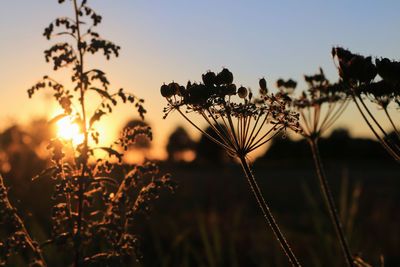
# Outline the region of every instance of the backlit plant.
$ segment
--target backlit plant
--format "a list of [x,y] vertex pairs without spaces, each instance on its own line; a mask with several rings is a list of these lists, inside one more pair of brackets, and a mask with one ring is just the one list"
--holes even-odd
[[[330,217],[342,249],[343,254],[346,260],[347,266],[353,266],[353,258],[341,224],[332,193],[330,189],[323,165],[319,150],[318,141],[324,132],[329,129],[340,116],[346,108],[349,102],[348,98],[344,92],[343,85],[338,83],[332,84],[327,80],[321,68],[318,73],[310,76],[305,75],[304,78],[309,88],[301,93],[298,97],[293,99],[292,106],[300,115],[300,125],[301,131],[298,132],[309,142],[312,153],[317,174],[323,197],[329,211]],[[287,95],[291,94],[294,90],[297,84],[292,80],[285,81],[280,78],[276,84],[282,94]]]
[[[282,248],[293,266],[300,266],[296,258],[274,219],[264,198],[254,176],[250,170],[247,159],[248,154],[266,143],[282,131],[288,128],[299,131],[298,114],[287,109],[288,99],[279,95],[267,94],[267,86],[265,78],[259,80],[261,98],[254,98],[252,92],[243,86],[237,87],[233,82],[233,74],[225,67],[219,74],[209,71],[201,76],[203,83],[187,83],[186,87],[173,82],[167,85],[161,85],[161,93],[168,103],[164,110],[166,118],[172,111],[176,111],[180,114],[193,126],[210,139],[224,148],[229,155],[237,158],[240,162],[246,175],[249,184],[268,223],[271,227]],[[201,129],[193,120],[197,116],[204,120],[214,130],[215,138]]]
[[[397,125],[393,118],[393,111],[398,111],[400,104],[400,62],[391,60],[387,58],[376,58],[374,64],[371,57],[365,57],[361,55],[351,53],[351,52],[340,47],[334,47],[332,50],[332,56],[336,63],[340,77],[347,89],[347,93],[353,100],[365,121],[372,132],[382,145],[395,160],[400,164],[400,133]],[[393,133],[389,132],[382,127],[383,121],[379,121],[373,111],[365,102],[366,99],[373,103],[383,111],[388,122],[391,126]]]
[[[87,5],[87,1],[71,0],[74,12],[74,18],[64,17],[55,19],[45,30],[43,35],[48,39],[58,36],[64,36],[63,40],[73,40],[69,42],[57,43],[45,52],[46,62],[52,62],[55,70],[72,66],[71,85],[65,86],[46,75],[27,92],[31,98],[38,90],[46,88],[53,90],[55,99],[64,111],[55,117],[52,122],[65,118],[78,125],[84,137],[80,144],[72,147],[72,141],[59,138],[51,140],[48,147],[52,152],[52,165],[36,177],[50,177],[54,180],[53,207],[51,213],[53,224],[50,238],[39,246],[31,240],[24,227],[16,225],[18,229],[0,248],[5,262],[8,255],[18,250],[13,248],[19,244],[24,247],[30,247],[34,255],[35,264],[47,265],[40,249],[45,249],[50,245],[60,246],[74,266],[93,264],[116,264],[140,258],[137,235],[132,231],[133,222],[139,213],[147,214],[150,209],[150,200],[159,197],[159,190],[163,187],[173,190],[175,186],[168,175],[160,175],[157,166],[151,162],[136,166],[127,166],[122,164],[123,153],[139,134],[151,138],[151,132],[148,126],[125,129],[118,141],[109,147],[98,146],[100,134],[95,125],[106,115],[111,113],[118,102],[132,103],[142,119],[146,112],[142,105],[143,100],[121,89],[111,94],[109,90],[109,82],[104,72],[97,68],[87,69],[85,63],[88,55],[102,52],[107,59],[118,55],[120,47],[109,41],[101,38],[94,30],[103,18]],[[95,103],[86,93],[95,92],[101,97],[100,102],[95,110],[88,111],[87,103]],[[0,195],[3,205],[9,206],[1,181],[0,184]],[[10,219],[18,223],[22,223],[17,215],[11,212]],[[100,158],[97,152],[101,150],[107,154],[104,158]],[[72,149],[72,158],[66,157],[66,151]],[[57,0],[61,4],[67,1]],[[18,237],[18,242],[11,243]]]

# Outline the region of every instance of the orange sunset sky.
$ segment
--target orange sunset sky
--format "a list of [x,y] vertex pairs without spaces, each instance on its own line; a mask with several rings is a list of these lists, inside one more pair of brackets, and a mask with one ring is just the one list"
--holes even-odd
[[[97,31],[104,37],[121,46],[120,57],[106,61],[102,56],[88,57],[88,65],[105,70],[111,83],[110,88],[117,90],[122,87],[144,99],[147,112],[146,119],[153,129],[154,137],[152,156],[158,158],[166,158],[164,147],[171,132],[179,125],[185,126],[195,139],[200,136],[176,114],[171,114],[166,121],[162,119],[165,102],[159,93],[161,83],[174,81],[185,84],[187,80],[200,81],[202,73],[209,69],[218,72],[223,67],[229,68],[235,76],[234,82],[247,86],[258,92],[258,78],[265,77],[272,92],[275,80],[280,77],[294,79],[300,82],[298,88],[303,90],[302,74],[314,74],[320,65],[333,83],[338,77],[329,53],[333,45],[340,45],[362,55],[382,56],[399,60],[400,50],[399,17],[400,1],[335,1],[331,3],[315,1],[171,1],[95,0],[88,3],[104,18]],[[66,68],[53,73],[51,65],[45,62],[43,53],[54,41],[47,41],[42,35],[44,28],[57,16],[72,16],[72,9],[67,6],[71,3],[60,5],[54,0],[15,0],[0,2],[0,80],[1,130],[13,123],[27,124],[32,118],[45,117],[50,118],[58,112],[56,103],[51,100],[51,93],[43,91],[29,100],[26,90],[46,74],[68,83],[71,72]],[[100,125],[103,142],[108,143],[115,138],[122,127],[129,119],[138,118],[134,108],[127,105],[118,108],[114,114],[107,117]],[[354,106],[350,105],[348,109],[334,127],[349,127],[353,136],[372,136]]]

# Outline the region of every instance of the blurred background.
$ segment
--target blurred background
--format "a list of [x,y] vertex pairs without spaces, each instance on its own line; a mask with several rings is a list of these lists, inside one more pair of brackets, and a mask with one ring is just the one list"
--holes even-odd
[[[218,146],[202,136],[197,142],[182,128],[178,126],[168,138],[166,149],[168,153],[167,159],[158,162],[162,173],[170,172],[180,186],[174,195],[169,192],[162,193],[159,200],[154,201],[150,217],[143,216],[136,221],[134,230],[140,238],[143,260],[136,266],[287,266],[287,260],[264,220],[239,165]],[[398,266],[400,262],[398,251],[400,244],[400,216],[397,211],[400,201],[400,185],[398,174],[398,166],[377,141],[366,138],[351,138],[348,129],[335,129],[329,136],[320,140],[320,149],[342,221],[353,252],[374,266],[380,266],[382,256],[386,266]],[[272,140],[269,150],[257,158],[251,166],[274,215],[304,266],[344,266],[334,231],[320,193],[309,147],[305,141],[279,136]],[[45,149],[48,139],[55,135],[55,131],[43,120],[31,122],[35,126],[23,131],[19,125],[12,125],[0,134],[0,166],[12,201],[25,221],[28,229],[39,242],[44,242],[48,237],[51,227],[51,196],[55,182],[47,177],[31,181],[32,177],[49,165],[49,158]],[[130,158],[132,154],[146,155],[150,143],[145,138],[128,149],[126,157]],[[49,247],[43,250],[50,265],[59,263],[66,253]],[[7,234],[0,229],[0,237]]]

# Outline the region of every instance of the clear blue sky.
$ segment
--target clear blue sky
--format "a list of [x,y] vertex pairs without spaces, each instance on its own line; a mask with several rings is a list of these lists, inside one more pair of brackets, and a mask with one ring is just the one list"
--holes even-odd
[[[90,64],[101,64],[115,88],[125,87],[145,99],[149,113],[148,119],[154,126],[156,143],[162,143],[177,123],[185,124],[176,114],[166,121],[161,121],[163,101],[159,93],[161,83],[173,80],[184,83],[188,80],[200,80],[200,75],[208,69],[219,71],[222,66],[227,67],[234,73],[236,82],[257,89],[258,78],[265,76],[271,87],[278,77],[301,79],[303,74],[312,74],[321,66],[333,82],[338,78],[330,56],[331,46],[339,45],[362,54],[400,59],[400,1],[259,1],[202,1],[174,0],[170,1],[132,0],[89,0],[89,5],[103,16],[103,22],[98,31],[107,39],[114,41],[122,47],[121,54],[118,59],[107,62],[95,57]],[[0,31],[1,35],[0,52],[0,101],[3,123],[14,121],[26,121],[35,116],[48,112],[49,106],[39,97],[29,101],[25,90],[45,74],[52,74],[50,65],[44,63],[43,52],[51,43],[41,36],[44,28],[56,16],[69,16],[72,11],[67,4],[59,5],[56,0],[10,0],[0,2]],[[355,135],[369,134],[354,108],[350,107],[337,125],[350,127]],[[132,112],[126,107],[117,112],[118,120],[113,121],[118,128],[132,116]],[[59,75],[68,77],[69,71],[61,71]]]

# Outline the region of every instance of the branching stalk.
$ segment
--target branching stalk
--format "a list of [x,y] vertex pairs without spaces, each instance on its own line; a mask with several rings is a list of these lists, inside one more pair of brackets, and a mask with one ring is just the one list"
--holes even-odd
[[346,260],[347,266],[354,267],[353,258],[351,252],[344,234],[343,228],[340,222],[339,216],[336,209],[334,201],[323,167],[322,162],[319,151],[318,144],[316,139],[308,138],[309,143],[311,148],[316,169],[322,193],[330,215],[333,226],[334,224],[335,231],[341,247],[344,256]]
[[43,267],[47,266],[44,260],[42,252],[38,244],[33,241],[25,226],[24,222],[22,220],[16,212],[15,208],[11,204],[6,193],[7,189],[4,185],[2,176],[0,174],[0,191],[2,191],[2,195],[0,199],[0,204],[2,207],[3,212],[8,213],[11,219],[14,224],[15,229],[22,233],[25,239],[28,249],[31,250],[34,255],[35,259],[35,263]]
[[250,187],[257,201],[262,212],[273,232],[275,236],[278,240],[282,249],[283,249],[289,260],[292,266],[301,266],[296,257],[292,251],[284,236],[280,230],[267,204],[257,183],[255,178],[252,173],[244,156],[238,156]]
[[79,81],[80,100],[82,111],[83,125],[84,139],[83,158],[82,169],[81,174],[79,178],[78,199],[77,208],[78,215],[77,222],[77,228],[74,239],[75,245],[74,244],[75,249],[74,266],[77,267],[79,266],[80,256],[80,245],[82,225],[83,209],[83,202],[84,186],[85,172],[87,168],[88,150],[88,134],[86,122],[85,100],[84,97],[85,97],[86,83],[84,83],[83,74],[84,61],[83,53],[82,49],[80,45],[81,41],[80,25],[77,2],[78,1],[74,0],[74,7],[76,24],[77,32],[77,46],[79,54],[79,65],[77,69],[78,73]]

